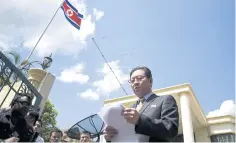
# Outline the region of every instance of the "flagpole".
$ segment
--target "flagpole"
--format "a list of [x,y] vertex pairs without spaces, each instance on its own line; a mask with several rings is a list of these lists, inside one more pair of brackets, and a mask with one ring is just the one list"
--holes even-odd
[[62,3],[63,5],[64,0],[62,0],[61,4],[60,5],[57,9],[53,16],[47,25],[45,29],[38,40],[34,47],[31,51],[26,60],[27,61],[28,61],[30,57],[31,57],[39,42],[48,28],[54,18],[61,7]]
[[105,57],[101,51],[99,47],[95,41],[93,37],[92,39],[93,41],[100,53],[103,58],[110,69],[118,82],[120,85],[125,94],[128,95],[126,91],[117,77],[109,64]]

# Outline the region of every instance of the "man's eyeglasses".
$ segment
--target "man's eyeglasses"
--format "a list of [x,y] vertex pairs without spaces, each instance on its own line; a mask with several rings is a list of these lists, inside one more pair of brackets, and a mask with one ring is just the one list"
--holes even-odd
[[135,81],[136,80],[139,82],[143,80],[146,76],[136,76],[138,77],[133,77],[133,78],[129,80],[129,83],[133,84]]

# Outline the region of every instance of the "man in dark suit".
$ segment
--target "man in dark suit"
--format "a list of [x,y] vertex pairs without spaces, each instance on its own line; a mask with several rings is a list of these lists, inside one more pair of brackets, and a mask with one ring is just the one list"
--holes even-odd
[[[171,95],[159,96],[155,95],[152,91],[152,85],[153,81],[151,71],[146,67],[136,67],[131,71],[130,76],[130,83],[133,90],[135,94],[139,99],[133,107],[134,108],[126,108],[123,113],[124,118],[130,123],[135,125],[135,132],[140,135],[138,140],[141,142],[160,142],[171,141],[178,133],[178,125],[179,121],[178,108],[175,99]],[[110,141],[118,132],[112,127],[109,126],[105,128],[104,134],[105,140]]]

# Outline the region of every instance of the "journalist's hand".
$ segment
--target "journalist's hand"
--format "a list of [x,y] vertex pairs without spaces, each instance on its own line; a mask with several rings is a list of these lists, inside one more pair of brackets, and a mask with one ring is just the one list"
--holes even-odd
[[136,109],[132,108],[126,108],[128,109],[124,109],[123,114],[124,117],[127,121],[128,122],[132,124],[137,124],[139,119],[139,115],[140,116],[138,111]]
[[104,131],[104,136],[106,140],[107,141],[111,141],[111,140],[118,132],[116,129],[110,126],[107,126]]
[[16,137],[12,137],[4,140],[6,141],[4,142],[16,142],[20,140]]

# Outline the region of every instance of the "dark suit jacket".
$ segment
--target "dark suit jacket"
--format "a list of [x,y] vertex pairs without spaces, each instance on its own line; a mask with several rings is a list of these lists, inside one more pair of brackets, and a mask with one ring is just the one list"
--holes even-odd
[[[136,133],[146,135],[150,137],[148,142],[160,142],[171,141],[178,133],[179,117],[178,112],[178,108],[175,99],[170,95],[158,96],[154,94],[152,94],[145,102],[144,100],[143,106],[140,110],[140,118],[138,122],[135,127],[135,129]],[[134,106],[135,107],[137,106],[137,102]]]

